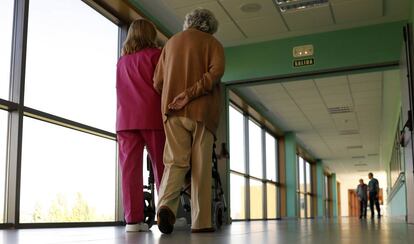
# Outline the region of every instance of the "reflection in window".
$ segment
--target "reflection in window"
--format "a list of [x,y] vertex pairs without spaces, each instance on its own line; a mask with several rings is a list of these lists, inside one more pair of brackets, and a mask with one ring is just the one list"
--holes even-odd
[[306,191],[307,193],[311,193],[312,192],[311,185],[311,166],[309,162],[306,162],[305,166],[306,168]]
[[299,186],[299,191],[301,192],[305,192],[305,174],[304,165],[304,161],[302,157],[299,157],[298,164],[298,169],[299,175],[298,173],[299,178],[299,182],[298,180]]
[[262,178],[263,177],[263,173],[262,144],[262,129],[256,124],[253,121],[249,120],[249,172],[250,170],[249,175],[254,176],[258,178]]
[[304,218],[306,217],[305,213],[306,209],[305,194],[301,194],[303,193],[299,194],[299,204],[300,218]]
[[267,218],[271,219],[277,217],[277,197],[276,186],[275,184],[267,183]]
[[263,183],[260,181],[252,179],[250,179],[250,218],[253,219],[259,219],[263,218]]
[[52,222],[78,222],[115,221],[115,187],[116,145],[115,141],[102,138],[29,118],[24,118],[24,127],[22,156],[20,218],[20,222],[27,223]]
[[5,196],[4,192],[5,188],[5,175],[6,163],[7,135],[8,113],[5,111],[0,110],[0,223],[2,223],[4,219],[4,206],[5,200],[4,196]]
[[308,218],[312,217],[312,199],[311,195],[306,195],[307,201],[307,205],[306,203],[307,209],[307,216]]
[[267,133],[265,137],[266,141],[266,177],[268,180],[277,181],[276,174],[276,147],[276,141],[274,137]]
[[108,131],[114,131],[116,110],[115,76],[117,57],[118,33],[118,27],[100,14],[81,1],[65,0],[44,0],[42,1],[30,1],[27,43],[26,78],[26,90],[25,105],[40,110]]
[[246,198],[245,193],[246,189],[245,184],[245,178],[236,174],[231,173],[230,175],[231,189],[231,193],[230,191],[231,197],[231,207],[230,205],[231,217],[233,219],[245,219],[245,204]]
[[231,170],[237,171],[245,174],[245,159],[244,136],[244,119],[243,114],[238,111],[230,106],[229,109],[229,117],[230,139],[230,166]]
[[13,6],[14,0],[0,0],[0,34],[1,32],[0,39],[0,98],[4,99],[8,99],[9,95],[10,66],[11,58],[11,51],[13,19]]

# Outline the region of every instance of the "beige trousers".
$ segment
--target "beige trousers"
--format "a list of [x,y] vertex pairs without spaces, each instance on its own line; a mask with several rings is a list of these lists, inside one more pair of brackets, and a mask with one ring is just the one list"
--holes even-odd
[[192,229],[211,228],[211,207],[212,150],[214,139],[213,135],[201,122],[197,122],[185,117],[169,117],[164,126],[166,137],[166,142],[164,150],[164,162],[165,166],[162,181],[160,186],[158,207],[163,206],[169,207],[176,215],[180,200],[180,188],[184,185],[186,173],[190,170],[190,162],[191,164],[191,207]]

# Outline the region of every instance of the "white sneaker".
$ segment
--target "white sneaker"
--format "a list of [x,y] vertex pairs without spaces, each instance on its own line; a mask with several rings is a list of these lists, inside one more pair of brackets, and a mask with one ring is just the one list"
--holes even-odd
[[139,223],[137,224],[127,224],[125,228],[125,232],[148,232],[149,230],[149,228],[147,224],[145,223]]

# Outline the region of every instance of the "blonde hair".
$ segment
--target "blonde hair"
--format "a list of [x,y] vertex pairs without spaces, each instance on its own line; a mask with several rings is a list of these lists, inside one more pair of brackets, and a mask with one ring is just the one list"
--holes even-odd
[[156,41],[157,35],[156,29],[154,24],[147,20],[143,19],[139,19],[132,22],[128,30],[128,33],[125,42],[124,41],[121,54],[126,55],[134,53],[146,48],[152,48],[157,47]]

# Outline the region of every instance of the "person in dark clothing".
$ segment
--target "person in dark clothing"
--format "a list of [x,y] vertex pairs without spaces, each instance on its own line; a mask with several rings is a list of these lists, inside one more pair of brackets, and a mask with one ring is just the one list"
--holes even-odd
[[359,218],[361,219],[362,217],[366,218],[367,212],[367,198],[368,186],[364,183],[363,179],[360,179],[359,181],[359,185],[357,186],[356,193],[360,203],[360,214]]
[[368,176],[370,180],[368,184],[369,197],[371,213],[371,218],[374,218],[375,214],[374,213],[374,203],[378,214],[378,218],[381,218],[379,200],[379,192],[380,188],[379,187],[379,183],[377,179],[373,178],[373,173],[369,172]]

